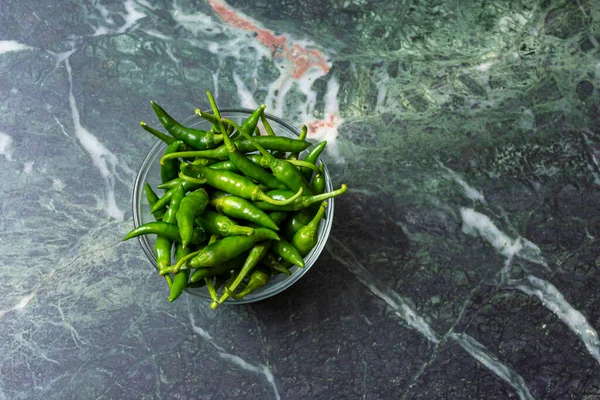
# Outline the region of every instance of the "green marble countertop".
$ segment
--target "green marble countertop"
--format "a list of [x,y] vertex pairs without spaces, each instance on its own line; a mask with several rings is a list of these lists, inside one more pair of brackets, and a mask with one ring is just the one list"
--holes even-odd
[[[445,399],[600,399],[600,111],[598,101],[600,78],[600,1],[447,1],[433,0],[228,1],[151,0],[46,2],[6,0],[0,4],[0,399],[248,398],[261,399]],[[334,226],[325,251],[309,273],[286,292],[260,303],[211,309],[197,297],[185,296],[170,305],[164,284],[135,241],[120,242],[132,226],[131,197],[135,175],[154,139],[137,127],[141,118],[157,125],[148,102],[153,98],[183,120],[197,107],[207,108],[204,91],[210,88],[224,107],[266,104],[273,113],[310,126],[309,139],[329,141],[326,157],[334,184],[349,183],[350,191],[336,202]]]

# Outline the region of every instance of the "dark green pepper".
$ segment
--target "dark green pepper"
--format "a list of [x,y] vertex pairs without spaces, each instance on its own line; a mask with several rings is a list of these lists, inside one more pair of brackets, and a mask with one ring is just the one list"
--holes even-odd
[[275,242],[270,246],[273,252],[281,257],[285,260],[301,268],[304,268],[305,264],[301,254],[292,244],[283,239]]
[[[173,302],[181,295],[188,284],[189,270],[182,270],[173,276],[173,282],[168,299],[169,302]],[[190,252],[189,248],[184,248],[182,245],[178,244],[176,248],[175,255],[176,260],[178,260],[185,256]]]
[[[126,235],[126,237],[122,240],[125,241],[138,236],[149,234],[156,234],[168,238],[169,240],[181,243],[182,239],[180,235],[179,230],[176,225],[167,223],[163,221],[161,222],[150,222],[139,226]],[[199,244],[205,241],[206,237],[204,230],[199,228],[194,230],[190,243],[195,244]]]
[[209,201],[209,197],[205,189],[199,189],[184,197],[176,214],[177,224],[182,240],[182,247],[186,248],[189,242],[191,241],[194,230],[194,219],[203,213]]
[[291,243],[300,253],[304,258],[309,253],[311,249],[315,247],[318,241],[318,230],[320,223],[320,221],[323,217],[327,206],[327,202],[323,202],[313,219],[306,225],[300,228],[294,236]]
[[[179,169],[179,159],[169,159],[165,164],[161,166],[160,174],[161,176],[161,182],[164,183],[168,182],[178,177]],[[178,151],[183,142],[178,139],[167,146],[163,156],[169,154],[174,153]]]

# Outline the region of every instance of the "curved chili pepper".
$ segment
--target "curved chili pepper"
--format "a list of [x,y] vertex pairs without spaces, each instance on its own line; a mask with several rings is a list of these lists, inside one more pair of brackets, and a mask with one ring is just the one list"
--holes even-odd
[[[168,182],[178,177],[179,169],[179,159],[170,159],[162,165],[160,170],[161,180],[162,183]],[[168,146],[162,156],[169,154],[177,152],[180,147],[184,142],[177,140],[168,145]]]
[[[170,264],[171,260],[171,251],[173,244],[172,240],[162,235],[157,235],[154,247],[155,254],[157,261],[157,268],[160,272]],[[171,198],[170,205],[163,218],[163,222],[175,225],[175,216],[177,211],[184,196],[183,189],[180,188],[174,192]],[[172,288],[172,284],[168,286]]]
[[196,219],[196,223],[204,229],[207,233],[224,237],[238,235],[250,235],[254,233],[254,229],[249,227],[238,225],[226,216],[210,210],[206,210]]
[[[176,225],[167,223],[163,221],[161,222],[150,222],[139,226],[127,234],[123,241],[125,241],[138,236],[149,234],[156,234],[165,237],[170,240],[181,243],[182,239],[180,235],[179,230]],[[195,244],[199,244],[205,241],[206,237],[204,230],[200,228],[194,229],[190,243]]]
[[[261,201],[255,201],[254,204],[262,210],[283,211],[297,211],[324,200],[341,195],[347,191],[347,185],[342,183],[341,188],[333,191],[311,196],[301,196],[289,204],[281,206],[271,204]],[[267,192],[270,197],[279,199],[292,198],[290,196],[293,192],[289,191],[274,190]]]
[[198,169],[208,184],[217,189],[225,191],[234,195],[254,201],[261,201],[276,205],[283,205],[291,203],[302,194],[302,188],[293,196],[284,200],[277,200],[268,196],[253,182],[249,179],[233,172],[229,171],[216,170],[205,167],[198,167]]
[[[299,140],[305,141],[307,136],[308,129],[306,125],[302,125],[301,130],[301,132],[298,139]],[[293,152],[286,158],[289,160],[298,160],[299,156],[299,152]]]
[[[226,170],[234,172],[240,172],[240,170],[233,164],[231,160],[223,160],[209,165],[210,168],[215,169]],[[244,156],[255,164],[260,165],[260,161],[262,158],[262,156],[258,154],[248,154]]]
[[[285,137],[271,136],[261,136],[252,138],[264,148],[269,150],[290,151],[299,152],[303,151],[310,146],[309,142],[302,141]],[[161,159],[161,163],[164,159],[173,158],[196,157],[210,158],[222,160],[228,159],[228,155],[227,150],[223,144],[217,148],[205,150],[180,152],[171,154]],[[237,148],[243,153],[252,152],[258,149],[246,138],[242,137],[232,140]]]
[[225,285],[225,291],[229,293],[231,297],[233,297],[237,300],[242,300],[245,296],[254,291],[262,287],[267,284],[270,279],[271,275],[270,271],[265,268],[259,267],[255,268],[251,275],[248,283],[246,287],[238,294],[231,293]]
[[[173,282],[168,299],[169,302],[173,302],[181,295],[188,284],[189,274],[189,270],[183,270],[175,274],[173,278]],[[177,261],[179,259],[190,253],[189,252],[189,248],[184,248],[182,245],[178,244],[175,251],[175,257]]]
[[278,261],[276,257],[270,252],[263,258],[262,262],[264,265],[274,271],[282,273],[289,275],[291,275],[291,271],[288,268]]
[[264,241],[254,245],[251,249],[241,269],[232,283],[227,286],[229,290],[222,294],[221,298],[211,303],[211,308],[215,309],[229,297],[229,291],[233,292],[234,292],[246,277],[263,258],[267,253],[272,241]]
[[291,243],[300,253],[304,257],[309,253],[311,249],[315,247],[318,241],[318,230],[320,223],[320,221],[323,217],[327,206],[327,202],[323,202],[313,219],[306,225],[300,228],[294,236]]
[[[168,190],[151,208],[150,212],[153,214],[158,211],[164,208],[170,201],[173,194],[177,188],[177,186]],[[189,182],[183,181],[181,184],[181,188],[183,189],[184,193],[189,191],[194,190],[200,187],[200,185]]]
[[219,144],[224,139],[219,135],[215,135],[209,132],[186,127],[182,125],[173,118],[161,107],[153,101],[150,102],[159,120],[170,134],[175,138],[181,140],[187,144],[199,150],[211,148]]
[[149,126],[143,121],[140,121],[140,126],[145,130],[150,133],[154,136],[167,144],[170,144],[176,140],[176,139],[161,132]]
[[280,241],[275,242],[270,246],[273,252],[281,257],[285,260],[301,268],[304,268],[305,264],[301,254],[292,244],[283,239],[278,240]]
[[264,228],[257,228],[252,236],[232,236],[226,237],[206,247],[195,257],[189,263],[190,268],[195,268],[219,265],[249,249],[256,243],[263,240],[279,240],[278,236],[274,231]]
[[222,264],[213,267],[205,268],[200,268],[195,271],[190,277],[191,282],[200,282],[204,280],[204,278],[217,276],[222,275],[228,272],[233,270],[240,269],[246,258],[246,254],[245,252]]
[[177,186],[184,181],[184,180],[178,177],[175,178],[167,182],[157,185],[157,188],[165,190],[169,190]]
[[[154,205],[159,199],[158,195],[153,191],[151,186],[147,183],[146,182],[145,187],[144,186],[146,198],[151,209]],[[162,220],[164,215],[166,211],[165,209],[162,209],[153,214],[155,220],[160,221]]]
[[[220,119],[219,111],[213,98],[210,92],[207,91],[207,95],[215,116],[219,117],[219,122],[230,161],[246,176],[266,186],[271,189],[284,189],[288,187],[281,182],[274,176],[263,169],[262,167],[255,164],[247,158],[238,150],[236,146],[229,138],[224,131],[223,123]],[[265,107],[263,104],[250,116],[258,115],[255,119],[258,123],[258,117],[262,114]],[[242,127],[237,127],[241,130],[245,129]]]
[[[309,152],[304,159],[304,161],[315,165],[320,155],[328,143],[326,141],[322,141],[312,148]],[[312,170],[302,167],[301,166],[300,170],[307,181],[310,181],[312,174]]]
[[[319,206],[316,202],[315,204],[293,213],[287,220],[282,229],[283,237],[287,240],[291,240],[296,232],[311,221],[319,209]],[[314,178],[311,186],[316,194],[320,194],[324,192],[325,188],[325,177],[323,164],[321,164],[320,171]]]
[[259,209],[250,202],[240,197],[228,195],[222,192],[216,192],[212,197],[209,203],[216,208],[216,210],[230,217],[249,221],[273,230],[279,230],[277,225],[266,213]]
[[[299,189],[303,189],[306,195],[313,195],[312,189],[304,177],[296,167],[289,162],[276,158],[272,155],[252,137],[247,135],[245,132],[242,132],[245,138],[249,140],[258,150],[263,156],[261,162],[262,166],[270,168],[274,176],[280,181],[284,183],[291,190],[298,191]],[[224,121],[240,130],[235,122],[225,118]]]
[[194,230],[194,219],[203,213],[209,201],[209,197],[205,189],[198,189],[184,197],[181,202],[179,209],[176,214],[177,225],[179,229],[182,240],[182,247],[186,248],[192,237]]

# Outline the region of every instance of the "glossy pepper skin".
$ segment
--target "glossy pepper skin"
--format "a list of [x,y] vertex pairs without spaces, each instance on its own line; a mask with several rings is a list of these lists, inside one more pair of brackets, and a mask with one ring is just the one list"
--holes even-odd
[[233,270],[239,270],[242,266],[246,258],[246,253],[248,252],[244,252],[232,259],[222,264],[216,266],[205,268],[200,268],[195,271],[192,275],[190,279],[193,282],[199,282],[204,280],[204,278],[208,278],[218,276]]
[[212,148],[219,144],[222,140],[221,135],[215,135],[209,132],[186,127],[182,125],[169,115],[164,109],[151,100],[151,104],[159,120],[168,132],[176,139],[181,140],[185,143],[199,150]]
[[[228,137],[224,129],[223,123],[219,121],[220,128],[223,134],[224,144],[230,160],[242,174],[271,189],[283,189],[287,188],[286,185],[281,182],[274,176],[265,170],[260,166],[255,164],[250,160],[241,152],[237,148],[235,144]],[[207,93],[209,100],[213,109],[213,113],[220,119],[220,115],[213,98],[209,91]],[[253,112],[249,119],[253,117],[257,122],[265,107],[264,105]],[[244,129],[243,127],[239,127],[240,131]]]
[[[270,168],[273,174],[279,181],[284,183],[290,190],[296,191],[302,188],[305,195],[313,195],[312,189],[302,174],[294,165],[287,161],[276,158],[272,155],[262,146],[255,140],[258,138],[254,138],[242,132],[245,138],[251,142],[260,152],[263,156],[261,162],[262,166]],[[224,121],[240,130],[236,123],[225,118]],[[308,142],[300,141],[304,143]]]
[[[171,159],[163,165],[162,164],[160,172],[161,178],[161,182],[164,183],[172,180],[178,177],[179,169],[179,159]],[[176,140],[167,146],[163,156],[169,154],[177,152],[183,143],[182,141]]]
[[252,222],[267,228],[274,230],[279,230],[277,225],[266,213],[255,206],[250,202],[240,197],[229,195],[223,192],[215,192],[212,197],[209,203],[218,211],[232,218],[240,219]]
[[[311,206],[312,204],[319,203],[324,200],[341,195],[347,191],[347,185],[342,183],[341,188],[333,191],[311,196],[300,196],[290,203],[282,206],[270,204],[265,202],[259,201],[254,202],[255,206],[263,210],[280,211],[296,211]],[[291,198],[293,192],[289,191],[272,190],[272,191],[267,192],[270,197],[277,199]]]
[[250,235],[254,233],[254,229],[249,227],[238,225],[226,216],[210,210],[205,210],[196,220],[197,225],[201,226],[206,232],[212,235],[216,235],[223,237],[238,235]]
[[149,126],[143,121],[140,121],[140,126],[145,130],[168,145],[175,141],[176,139],[157,130],[156,129]]
[[[253,182],[249,179],[243,176],[230,171],[215,170],[208,167],[195,167],[210,186],[215,188],[249,200],[255,201],[260,200],[267,203],[282,205],[293,202],[292,197],[284,200],[276,200],[268,196]],[[301,190],[293,196],[301,196]],[[186,167],[184,173],[188,172]]]
[[[189,270],[182,270],[173,276],[173,282],[168,299],[169,302],[173,302],[181,295],[188,284]],[[176,260],[177,260],[189,254],[189,248],[183,248],[179,243],[176,247],[175,256]]]
[[[144,187],[146,198],[151,209],[154,205],[159,199],[158,195],[154,192],[151,186],[147,183],[146,183]],[[165,209],[161,209],[154,214],[153,215],[156,221],[161,221],[166,211]]]
[[189,194],[182,199],[179,209],[176,215],[177,225],[179,229],[182,240],[182,244],[183,248],[187,247],[192,238],[194,230],[194,219],[203,213],[209,201],[209,197],[205,189],[198,189],[197,190]]
[[[163,235],[158,234],[154,248],[157,261],[157,267],[160,272],[170,265],[171,259],[171,252],[173,240]],[[176,214],[180,206],[181,201],[184,196],[184,191],[180,188],[176,190],[171,198],[170,206],[163,218],[163,222],[172,225],[176,225]]]
[[[239,173],[241,171],[229,160],[223,160],[210,165],[209,167],[213,169],[226,170]],[[262,156],[258,154],[248,154],[244,156],[255,164],[260,166],[260,161],[262,158]]]
[[285,260],[301,268],[304,268],[305,264],[302,256],[298,250],[290,243],[283,239],[273,243],[271,246],[273,252],[281,257]]
[[[169,240],[181,243],[182,239],[180,235],[179,230],[176,225],[167,223],[163,221],[161,222],[150,222],[139,226],[131,231],[122,241],[125,241],[138,236],[149,234],[156,234],[168,238]],[[203,229],[198,228],[193,230],[193,234],[190,243],[195,244],[200,244],[207,238]]]
[[[309,223],[317,212],[320,206],[317,203],[293,213],[286,221],[282,229],[284,238],[291,241],[295,233],[302,227]],[[324,192],[325,188],[325,177],[323,165],[321,163],[320,171],[314,178],[311,186],[316,195]]]
[[[153,214],[162,209],[169,203],[173,194],[177,190],[177,186],[168,190],[151,208],[150,212]],[[182,180],[180,184],[181,188],[185,193],[191,190],[194,190],[200,187],[200,185]]]
[[257,242],[265,240],[280,240],[274,231],[264,228],[257,228],[252,236],[232,236],[226,237],[212,244],[207,246],[195,257],[189,263],[190,268],[195,268],[219,265],[249,249]]
[[[326,141],[322,141],[316,145],[313,149],[311,149],[304,159],[304,161],[316,165],[318,159],[320,155],[328,143]],[[300,167],[301,172],[307,181],[311,179],[313,172],[311,169],[304,167]]]
[[[246,287],[238,294],[229,293],[229,294],[237,300],[242,300],[245,296],[254,291],[262,287],[267,284],[270,279],[271,275],[270,271],[268,269],[261,267],[257,267],[252,273],[249,281]],[[227,292],[227,286],[226,289]]]
[[[251,249],[241,269],[232,283],[227,287],[231,292],[235,292],[238,287],[246,277],[262,259],[266,255],[271,244],[271,241],[264,241],[255,244]],[[211,304],[211,308],[215,309],[229,297],[229,292],[225,292],[217,302],[213,301]]]
[[[255,141],[264,148],[270,150],[288,151],[299,152],[303,151],[310,146],[309,142],[302,141],[285,137],[269,136],[254,137]],[[228,159],[228,155],[227,150],[223,144],[217,148],[199,151],[191,151],[174,153],[168,156],[170,158],[201,157],[222,160]],[[247,139],[243,137],[232,140],[238,149],[243,153],[256,151],[256,147]],[[165,156],[160,162],[166,158]]]
[[304,258],[316,245],[318,241],[318,230],[320,222],[324,215],[327,206],[327,202],[323,202],[315,216],[309,223],[298,230],[292,239],[291,243],[299,252]]

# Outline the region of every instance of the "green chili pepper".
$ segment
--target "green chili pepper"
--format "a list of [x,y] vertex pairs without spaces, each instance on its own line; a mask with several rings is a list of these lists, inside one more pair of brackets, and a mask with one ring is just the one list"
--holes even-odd
[[[293,213],[287,220],[282,229],[283,233],[283,237],[287,240],[291,241],[296,232],[311,221],[320,208],[319,204],[315,203],[315,204]],[[324,192],[325,188],[325,177],[323,164],[321,164],[320,171],[314,178],[311,186],[316,194],[320,194]]]
[[251,275],[248,283],[244,290],[238,294],[234,294],[229,291],[226,285],[225,289],[229,294],[237,300],[242,300],[245,296],[254,291],[266,285],[270,279],[271,275],[269,270],[261,267],[257,267],[259,268],[255,268]]
[[279,211],[274,211],[270,213],[269,216],[277,225],[279,225],[287,218],[288,214],[287,212]]
[[[155,204],[151,209],[150,212],[153,214],[158,211],[164,208],[170,202],[171,198],[177,187],[173,187],[166,192]],[[189,191],[194,190],[200,187],[200,185],[189,182],[183,181],[181,183],[181,188],[183,189],[184,193]]]
[[327,206],[327,202],[323,202],[313,219],[306,225],[299,229],[292,239],[291,243],[300,253],[304,257],[309,253],[311,249],[315,247],[318,241],[318,230],[320,222],[324,215]]
[[301,254],[292,244],[283,239],[278,240],[280,241],[275,242],[270,246],[273,252],[281,257],[285,260],[301,268],[304,268],[305,264]]
[[228,195],[222,192],[215,192],[212,197],[209,203],[216,208],[216,210],[230,217],[249,221],[273,230],[279,230],[277,225],[266,213],[259,209],[250,202],[240,197]]
[[[246,176],[271,189],[283,189],[287,188],[286,185],[281,182],[274,176],[263,169],[262,167],[255,164],[247,158],[238,150],[236,146],[225,133],[218,109],[211,94],[207,90],[207,95],[215,116],[219,117],[219,122],[230,161]],[[263,113],[265,106],[263,105],[252,114],[250,118],[252,118],[255,114],[259,116]],[[243,126],[238,129],[244,130]],[[256,121],[258,121],[258,117],[255,117]]]
[[[123,241],[125,241],[138,236],[149,234],[156,234],[168,238],[169,240],[181,243],[182,239],[180,235],[179,230],[176,225],[170,224],[163,221],[161,222],[150,222],[139,226],[127,234]],[[206,237],[204,230],[199,228],[193,230],[193,234],[190,243],[195,244],[199,244],[205,241]]]
[[[285,137],[269,136],[253,137],[256,142],[264,148],[270,150],[290,151],[299,152],[303,151],[310,146],[309,142],[302,141]],[[228,159],[227,148],[223,145],[213,149],[197,151],[190,151],[175,153],[166,156],[161,159],[161,163],[166,159],[172,158],[201,157],[223,160]],[[241,153],[253,152],[257,150],[255,146],[250,141],[243,137],[232,140]]]
[[149,126],[143,121],[139,122],[142,128],[167,144],[170,144],[176,140],[176,139],[161,132]]
[[182,247],[186,248],[191,239],[194,231],[194,219],[203,213],[209,201],[209,197],[205,189],[199,189],[184,197],[179,208],[176,215],[177,223],[182,239]]
[[[242,268],[237,275],[235,279],[231,284],[226,287],[233,293],[246,277],[261,260],[266,255],[271,244],[271,241],[264,241],[254,245],[251,249],[247,258],[246,259]],[[225,292],[218,301],[213,301],[210,306],[215,309],[229,297],[229,292]]]
[[196,220],[197,225],[201,226],[207,233],[224,237],[236,235],[250,235],[254,233],[254,229],[249,227],[238,225],[226,216],[210,210],[205,210]]
[[[285,205],[291,203],[302,194],[302,187],[296,194],[296,195],[284,200],[275,200],[268,196],[253,182],[249,179],[233,172],[229,171],[216,170],[205,167],[197,167],[203,177],[209,185],[217,189],[225,191],[234,195],[254,201],[260,200],[264,202],[276,205]],[[187,167],[183,170],[187,172]]]
[[[154,205],[159,199],[158,195],[152,190],[151,186],[147,183],[146,183],[144,188],[145,190],[145,194],[150,207],[151,209]],[[153,214],[154,218],[158,221],[161,221],[166,211],[165,209],[162,209]]]
[[[304,159],[304,161],[315,165],[320,155],[328,143],[326,141],[322,141],[315,146],[309,152]],[[300,170],[307,181],[311,181],[310,180],[312,176],[312,172],[309,168],[301,167]]]
[[157,188],[165,190],[169,190],[177,186],[181,183],[185,181],[184,180],[178,177],[175,178],[167,182],[157,185]]
[[[163,235],[158,235],[156,239],[154,248],[157,261],[157,268],[160,272],[171,264],[171,253],[173,241]],[[178,188],[172,195],[169,207],[163,218],[163,222],[175,226],[176,221],[175,217],[181,202],[184,196],[183,188]]]
[[221,264],[247,250],[251,248],[256,243],[260,241],[269,239],[277,241],[279,237],[274,231],[264,228],[257,228],[252,236],[232,236],[226,237],[206,247],[195,257],[189,263],[190,268],[197,268],[207,266],[212,266]]
[[[179,169],[179,159],[171,159],[164,163],[161,167],[160,174],[162,183],[168,182],[178,177]],[[184,142],[177,140],[168,145],[168,146],[162,156],[172,153],[177,152],[180,147]]]
[[193,160],[192,164],[195,165],[208,166],[213,164],[217,161],[216,160],[207,158],[198,157]]
[[200,268],[195,271],[192,275],[190,279],[193,282],[199,282],[203,281],[207,277],[213,277],[221,275],[233,270],[240,269],[246,258],[246,252],[245,252],[222,264],[213,267],[205,268]]
[[[301,132],[298,139],[304,141],[306,140],[307,132],[307,127],[306,125],[302,125],[301,130]],[[289,160],[298,160],[299,156],[299,152],[293,152],[286,158]],[[307,181],[309,180],[308,178]]]
[[[245,138],[249,140],[259,151],[263,156],[261,163],[262,166],[270,168],[274,176],[280,181],[284,183],[291,190],[297,191],[302,188],[306,195],[313,195],[312,189],[301,173],[292,163],[285,160],[281,160],[276,158],[272,155],[256,141],[256,138],[249,136],[244,132],[242,132]],[[236,123],[225,118],[224,121],[233,126],[239,130]],[[302,141],[302,143],[308,143],[303,141]]]
[[[173,282],[168,299],[169,303],[175,301],[181,294],[188,284],[189,270],[183,270],[175,274],[173,278]],[[177,260],[185,256],[190,252],[189,248],[185,248],[181,245],[179,243],[176,247],[175,256],[176,260]]]
[[151,104],[159,120],[170,134],[175,138],[181,140],[187,144],[197,149],[209,149],[222,142],[223,138],[219,135],[215,135],[209,132],[185,127],[178,122],[167,113],[164,109],[151,100]]
[[[212,164],[208,167],[215,169],[226,170],[239,173],[240,171],[233,163],[231,160],[224,160]],[[260,161],[262,158],[262,156],[258,154],[248,154],[244,156],[255,164],[260,165]]]
[[[319,203],[324,200],[341,195],[347,191],[347,185],[343,183],[339,189],[329,192],[311,196],[300,196],[291,203],[281,206],[271,204],[261,201],[255,201],[254,204],[259,208],[263,210],[282,211],[293,211],[300,210],[316,203]],[[290,197],[293,192],[289,191],[273,190],[266,193],[271,197],[280,200]]]
[[263,258],[262,262],[264,265],[274,271],[282,273],[289,275],[291,275],[291,270],[290,272],[288,268],[278,261],[276,257],[270,252]]

